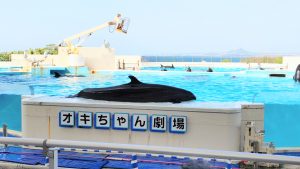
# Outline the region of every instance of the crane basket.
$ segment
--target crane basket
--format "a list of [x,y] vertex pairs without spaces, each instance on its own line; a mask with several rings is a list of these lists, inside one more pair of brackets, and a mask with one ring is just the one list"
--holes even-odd
[[129,25],[130,21],[129,18],[124,18],[120,19],[121,20],[117,23],[116,30],[116,31],[125,33],[126,35]]

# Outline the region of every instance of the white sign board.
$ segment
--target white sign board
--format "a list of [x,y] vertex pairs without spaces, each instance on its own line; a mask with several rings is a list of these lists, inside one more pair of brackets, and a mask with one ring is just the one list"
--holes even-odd
[[74,127],[75,125],[75,112],[73,111],[63,111],[59,112],[59,126],[62,127]]
[[148,115],[146,114],[133,114],[131,117],[131,130],[136,131],[146,131],[148,128]]
[[127,113],[117,113],[113,114],[113,129],[123,130],[127,130],[129,127],[129,114]]

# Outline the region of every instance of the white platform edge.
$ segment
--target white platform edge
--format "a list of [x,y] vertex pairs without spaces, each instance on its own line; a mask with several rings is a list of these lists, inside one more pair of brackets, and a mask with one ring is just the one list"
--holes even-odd
[[141,103],[121,102],[103,101],[87,99],[79,98],[70,98],[51,96],[22,96],[22,105],[32,105],[51,106],[74,107],[82,107],[105,108],[127,109],[150,110],[173,111],[196,112],[221,113],[229,113],[231,114],[236,113],[240,113],[243,105],[252,105],[255,107],[259,107],[264,104],[259,104],[255,103],[255,104],[247,102],[199,102],[193,101],[176,104],[170,103]]

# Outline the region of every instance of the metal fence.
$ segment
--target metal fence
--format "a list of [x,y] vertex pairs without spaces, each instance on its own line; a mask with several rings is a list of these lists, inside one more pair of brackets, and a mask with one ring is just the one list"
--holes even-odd
[[[128,152],[143,153],[150,153],[181,156],[212,158],[234,160],[245,160],[257,162],[262,162],[283,164],[287,164],[300,165],[300,157],[296,157],[279,155],[262,154],[241,152],[221,151],[202,149],[183,148],[173,147],[150,146],[140,145],[123,144],[111,143],[89,142],[80,141],[60,140],[43,139],[23,138],[16,138],[0,137],[0,144],[26,145],[36,146],[37,147],[43,147],[44,150],[49,159],[49,168],[53,169],[58,167],[57,165],[58,155],[57,151],[62,147],[67,148],[76,148],[98,150],[108,150]],[[136,154],[133,153],[132,156],[135,157]],[[136,160],[134,157],[132,160]]]
[[209,62],[232,62],[236,63],[240,62],[251,63],[282,63],[282,57],[280,56],[271,56],[251,57],[242,57],[214,56],[142,56],[142,62],[204,62],[202,61]]

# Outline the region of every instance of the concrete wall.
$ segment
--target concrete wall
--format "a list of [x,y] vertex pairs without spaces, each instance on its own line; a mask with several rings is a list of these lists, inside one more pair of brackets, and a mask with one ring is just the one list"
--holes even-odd
[[116,66],[118,69],[122,69],[137,70],[140,68],[141,64],[142,57],[139,55],[117,55],[115,60]]
[[26,60],[23,54],[13,54],[11,59],[14,64],[21,64],[27,66],[31,66],[31,62],[43,60],[44,61],[40,62],[40,65],[45,66],[54,66],[55,64],[54,60],[60,57],[57,55],[48,55],[45,60],[44,58],[46,57],[43,55],[32,55],[28,54],[27,56],[28,56]]
[[61,63],[59,60],[59,56],[57,55],[48,55],[48,57],[44,60],[44,59],[44,55],[32,55],[28,54],[27,56],[29,57],[26,59],[25,60],[24,54],[12,54],[10,62],[0,62],[0,66],[4,66],[2,67],[8,66],[23,67],[23,71],[30,71],[30,70],[33,65],[32,66],[32,62],[40,60],[43,60],[45,61],[41,62],[40,61],[40,66],[55,66],[56,63],[61,64]]
[[300,56],[284,56],[283,59],[283,64],[285,64],[287,68],[287,69],[291,70],[295,70],[298,65],[299,63],[300,65]]
[[[28,58],[26,60],[23,54],[13,54],[11,57],[11,62],[0,62],[0,66],[18,66],[23,67],[29,69],[33,66],[32,62],[40,60],[44,60],[44,61],[40,62],[39,66],[53,66],[66,67],[73,66],[71,62],[72,62],[72,57],[68,55],[67,56],[66,48],[60,46],[59,50],[59,54],[57,55],[48,55],[46,59],[45,60],[44,59],[44,55],[33,55],[27,54]],[[92,70],[113,70],[117,69],[117,66],[115,60],[114,50],[109,48],[85,47],[80,47],[79,50],[79,56],[83,57],[84,61],[85,64],[80,66],[86,66],[90,68]]]
[[241,120],[241,137],[240,150],[242,151],[246,150],[244,149],[245,141],[245,136],[246,124],[249,122],[254,122],[255,126],[255,128],[257,131],[264,130],[264,106],[261,104],[253,104],[251,105],[242,105]]
[[[24,137],[76,140],[134,144],[153,145],[163,146],[184,147],[201,148],[225,150],[239,151],[240,147],[242,117],[241,116],[241,107],[239,104],[211,103],[198,103],[192,102],[176,104],[166,103],[131,103],[109,102],[77,98],[75,99],[48,97],[36,97],[32,98],[23,99],[22,106],[22,129]],[[158,132],[152,132],[148,130],[143,132],[139,131],[106,129],[84,128],[79,128],[75,127],[67,128],[60,127],[58,115],[61,110],[97,112],[108,112],[115,113],[119,112],[133,114],[148,114],[149,116],[154,114],[169,115],[180,115],[187,116],[187,132],[183,134],[179,134],[167,132],[162,133]],[[252,111],[246,105],[247,112]],[[252,120],[247,117],[242,118],[245,120]],[[262,108],[259,113],[264,113]],[[260,117],[258,120],[261,121]]]
[[[114,49],[101,47],[80,47],[79,50],[79,56],[83,57],[85,65],[86,66],[90,68],[92,70],[116,70],[115,59]],[[58,53],[59,51],[59,57],[60,55],[64,59],[62,63],[64,64],[71,65],[67,62],[69,62],[70,58],[68,58],[67,52],[66,48],[62,47],[60,47]],[[63,65],[58,65],[61,66]]]
[[11,63],[13,62],[7,61],[1,61],[0,63],[0,67],[8,67],[15,66]]

